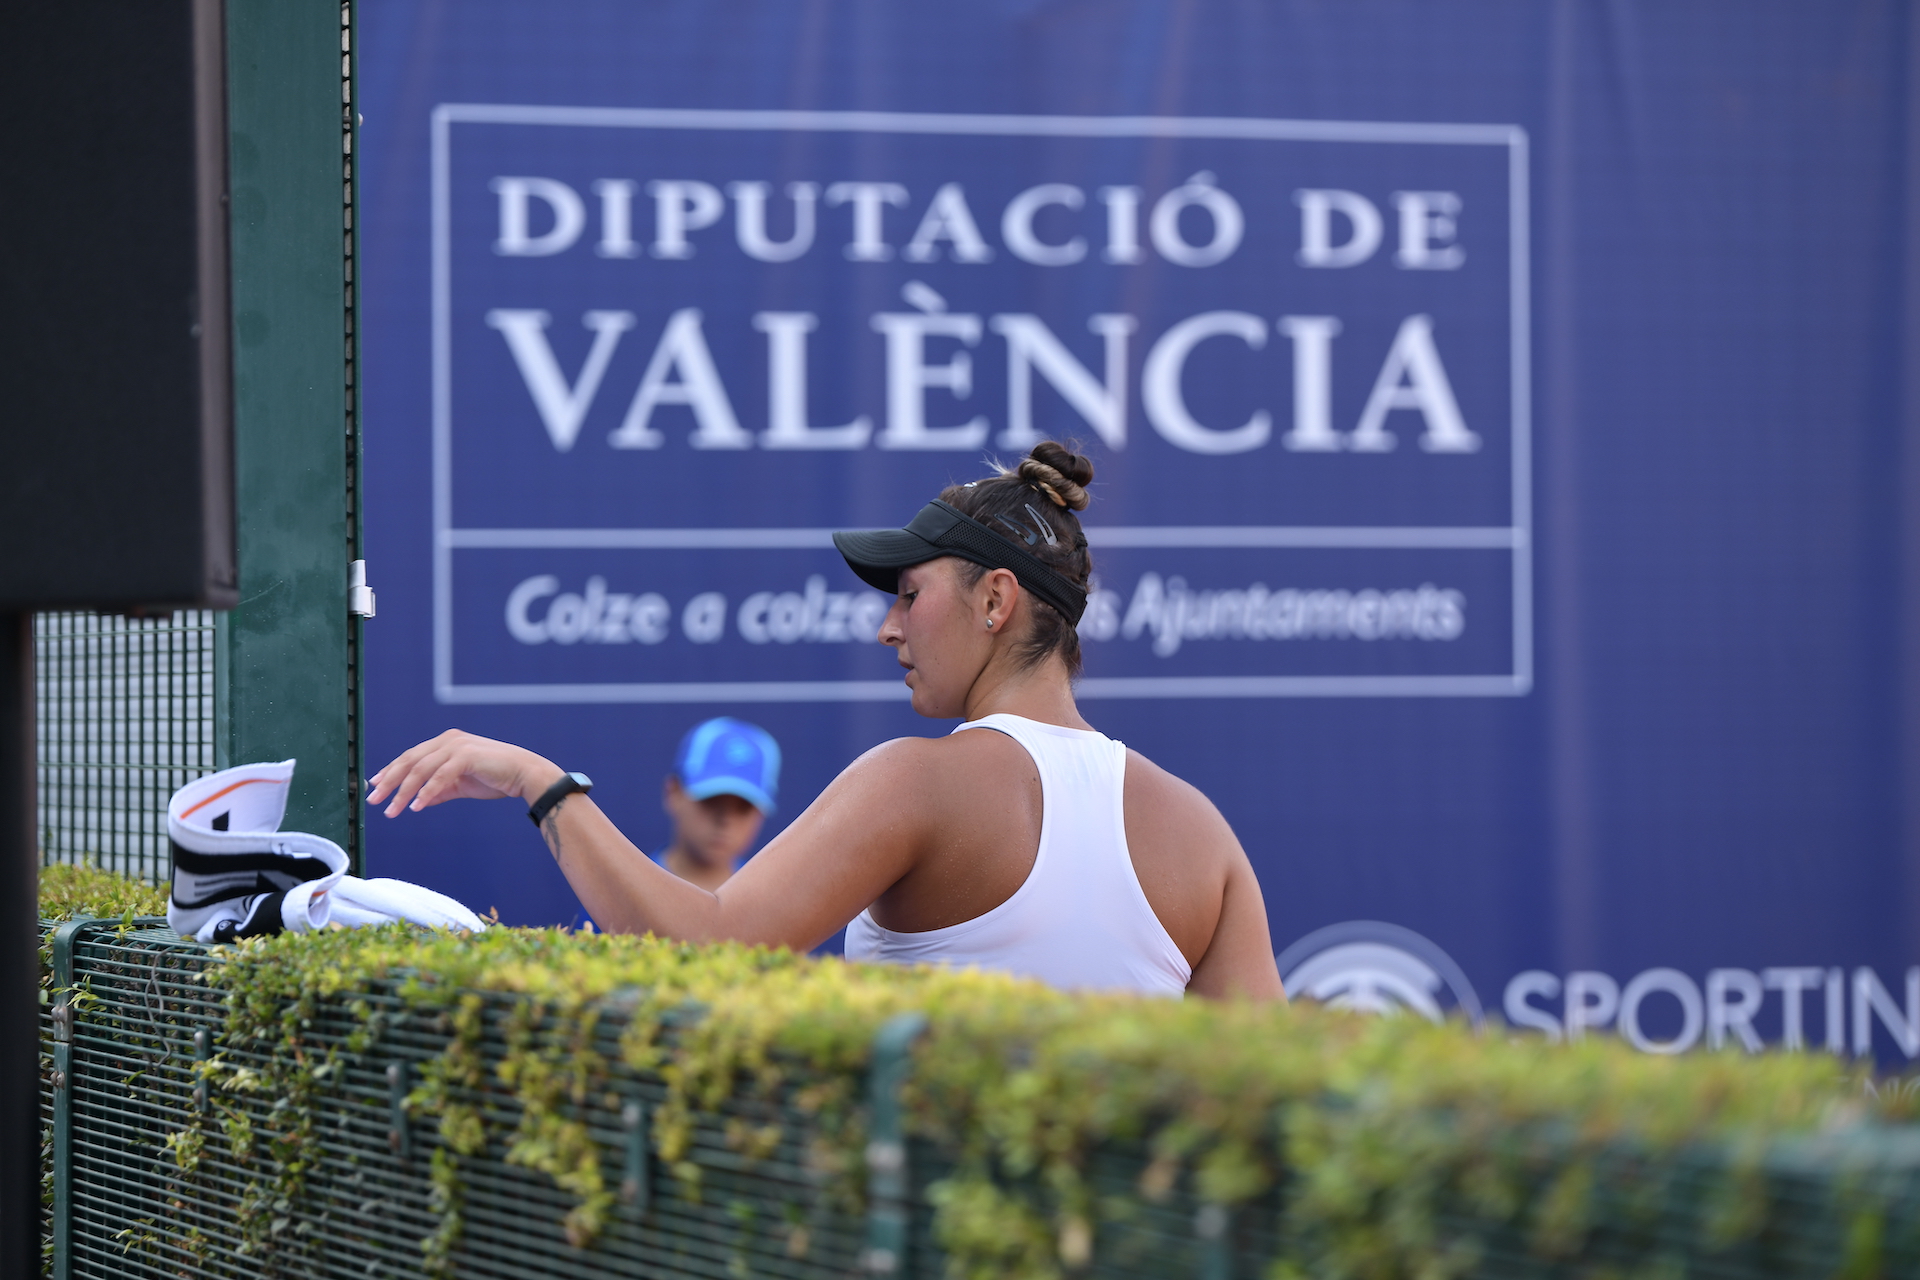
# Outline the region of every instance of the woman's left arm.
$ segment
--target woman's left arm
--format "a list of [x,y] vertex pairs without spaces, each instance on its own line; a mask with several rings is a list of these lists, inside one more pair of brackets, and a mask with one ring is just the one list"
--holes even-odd
[[1275,964],[1266,909],[1258,880],[1246,857],[1235,840],[1234,857],[1226,876],[1220,914],[1211,943],[1190,976],[1187,990],[1192,994],[1219,999],[1286,1000],[1286,995]]

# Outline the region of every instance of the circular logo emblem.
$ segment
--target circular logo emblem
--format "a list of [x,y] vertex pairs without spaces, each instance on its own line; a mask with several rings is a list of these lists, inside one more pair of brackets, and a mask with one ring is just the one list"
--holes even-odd
[[1477,1028],[1484,1017],[1477,994],[1459,966],[1433,942],[1409,929],[1382,921],[1347,921],[1317,929],[1286,948],[1275,959],[1290,999],[1310,999],[1330,1006],[1380,1014],[1411,1011],[1438,1023],[1456,1008]]

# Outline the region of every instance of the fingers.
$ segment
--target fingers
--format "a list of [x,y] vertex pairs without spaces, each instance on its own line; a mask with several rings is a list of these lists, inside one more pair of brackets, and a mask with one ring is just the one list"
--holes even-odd
[[520,779],[530,766],[552,773],[554,768],[524,749],[456,730],[450,730],[403,753],[374,776],[367,800],[371,806],[385,802],[385,816],[394,817],[404,810],[417,811],[455,798],[498,798],[520,793]]
[[367,779],[371,788],[365,800],[371,805],[378,804],[392,791],[397,780],[404,777],[414,756],[421,751],[423,747],[415,747],[397,757]]
[[407,808],[413,811],[419,811],[446,801],[476,793],[464,785],[467,780],[469,762],[449,751],[442,757],[423,763],[419,772],[424,775]]
[[456,798],[491,799],[525,794],[527,778],[540,778],[539,787],[560,771],[551,762],[523,748],[456,730],[448,730],[435,738],[419,744],[394,759],[371,778],[367,804],[376,806],[385,803],[384,814],[392,818],[404,810],[418,811]]
[[400,781],[386,810],[387,817],[395,816],[404,809],[418,811],[447,799],[457,798],[460,793],[459,783],[465,769],[456,743],[436,748],[413,762],[404,778]]
[[[422,761],[444,755],[453,743],[471,736],[458,729],[448,730],[398,754],[390,764],[367,779],[372,788],[367,795],[367,804],[377,804],[403,787],[403,783],[415,775]],[[390,805],[388,816],[400,811]]]
[[449,730],[408,750],[380,770],[371,780],[373,787],[366,800],[372,806],[391,798],[384,811],[387,817],[395,816],[410,804],[417,810],[427,806],[417,802],[417,793],[452,756],[459,740],[468,736],[457,730]]
[[385,816],[392,817],[408,807],[415,798],[419,789],[431,776],[438,762],[436,752],[406,761],[404,772],[398,772],[390,794],[391,798],[384,810]]
[[461,733],[457,730],[448,730],[434,738],[410,748],[377,772],[368,780],[372,788],[367,798],[368,804],[377,804],[389,794],[400,780],[406,777],[416,761],[442,745],[451,737]]

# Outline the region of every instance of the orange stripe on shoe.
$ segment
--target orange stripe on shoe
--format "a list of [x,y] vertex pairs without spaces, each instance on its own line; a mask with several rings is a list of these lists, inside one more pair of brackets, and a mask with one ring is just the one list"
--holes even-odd
[[182,812],[181,817],[186,818],[219,799],[242,787],[256,783],[280,781],[278,779],[260,778],[242,780],[231,784]]

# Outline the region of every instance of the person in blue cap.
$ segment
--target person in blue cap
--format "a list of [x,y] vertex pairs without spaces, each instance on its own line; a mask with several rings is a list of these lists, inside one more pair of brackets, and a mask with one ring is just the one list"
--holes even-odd
[[727,881],[756,840],[765,818],[774,810],[782,753],[773,737],[757,725],[728,717],[715,717],[696,726],[682,739],[673,769],[663,784],[663,808],[674,825],[671,841],[651,859],[681,879],[710,891]]

